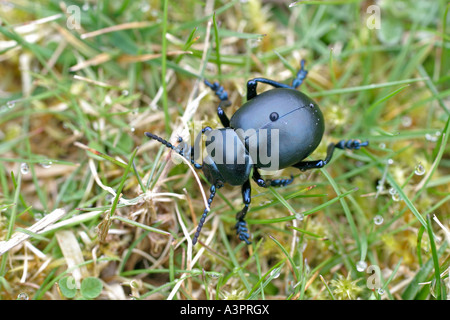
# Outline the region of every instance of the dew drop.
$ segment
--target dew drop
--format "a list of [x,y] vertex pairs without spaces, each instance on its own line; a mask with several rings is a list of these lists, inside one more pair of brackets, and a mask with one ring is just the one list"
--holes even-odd
[[41,167],[45,168],[46,169],[50,168],[52,165],[52,161],[48,160],[44,161],[40,163]]
[[146,3],[142,3],[140,7],[140,10],[143,12],[148,12],[150,9],[151,8],[149,4]]
[[217,279],[220,278],[221,274],[216,272],[210,272],[212,273],[208,273],[208,276],[213,279]]
[[258,39],[248,39],[247,42],[250,48],[255,48],[259,46],[261,44],[262,40],[261,38],[256,38]]
[[295,213],[295,218],[300,221],[303,221],[304,219],[304,214],[302,213]]
[[29,167],[27,163],[21,163],[20,168],[22,174],[28,174],[29,172]]
[[276,277],[277,279],[280,275],[280,269],[277,268],[275,269],[270,272],[270,276],[275,279]]
[[361,260],[357,262],[356,267],[357,271],[359,272],[363,272],[367,267],[367,263],[365,261]]
[[439,138],[434,135],[427,133],[425,135],[425,139],[428,141],[434,142],[438,140],[438,139]]
[[392,195],[392,200],[397,201],[401,200],[400,199],[400,195],[397,193],[393,194]]
[[394,160],[392,159],[388,159],[387,162],[387,164],[392,165],[394,162]]
[[415,168],[415,174],[420,176],[424,174],[426,170],[425,170],[424,166],[420,163],[418,163]]
[[401,118],[401,122],[404,127],[410,127],[412,123],[412,118],[408,116],[405,116]]
[[10,109],[14,108],[15,104],[15,101],[8,101],[7,104],[6,104],[9,109]]
[[129,91],[127,90],[122,90],[121,95],[124,96],[128,96],[129,95]]
[[386,144],[384,143],[380,143],[379,146],[380,149],[385,149],[386,148]]
[[37,221],[41,220],[43,218],[43,214],[39,212],[36,212],[34,215],[34,220]]
[[27,294],[23,292],[22,292],[18,294],[17,299],[18,300],[29,300],[29,298]]
[[380,288],[378,288],[377,292],[379,295],[383,295],[385,291],[384,289]]
[[378,192],[382,192],[384,190],[384,186],[382,181],[380,180],[379,179],[377,186],[376,185],[376,189]]
[[112,104],[112,98],[108,95],[106,95],[104,99],[105,104],[110,105]]
[[376,215],[373,219],[374,223],[377,225],[381,225],[383,223],[384,219],[381,215]]
[[131,280],[129,284],[130,286],[131,287],[137,289],[139,288],[139,286],[138,282],[134,279],[132,280]]
[[394,188],[390,188],[389,191],[390,194],[392,195],[397,194],[397,192]]
[[131,132],[135,132],[136,128],[135,130],[135,127],[131,127],[130,130]]

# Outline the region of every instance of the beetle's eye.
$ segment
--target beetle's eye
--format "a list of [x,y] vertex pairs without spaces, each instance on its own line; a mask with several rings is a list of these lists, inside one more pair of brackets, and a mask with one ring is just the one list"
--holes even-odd
[[279,114],[276,112],[272,112],[269,117],[271,121],[275,121],[279,118]]

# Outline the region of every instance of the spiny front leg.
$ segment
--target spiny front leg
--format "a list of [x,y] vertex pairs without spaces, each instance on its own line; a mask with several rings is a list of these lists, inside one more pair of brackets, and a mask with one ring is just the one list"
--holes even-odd
[[250,180],[247,180],[242,187],[242,195],[244,204],[244,208],[235,216],[237,221],[235,226],[236,230],[236,233],[241,241],[245,241],[247,245],[251,244],[250,240],[249,242],[250,235],[248,232],[247,224],[245,220],[245,216],[248,211],[251,200],[251,189]]

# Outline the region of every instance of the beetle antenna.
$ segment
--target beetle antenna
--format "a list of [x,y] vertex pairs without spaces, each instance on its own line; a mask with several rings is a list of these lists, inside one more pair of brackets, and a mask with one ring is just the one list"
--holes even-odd
[[205,221],[207,215],[210,210],[211,204],[213,200],[216,193],[216,186],[214,185],[212,185],[210,189],[210,196],[208,200],[208,207],[206,207],[198,224],[196,233],[195,234],[192,240],[192,244],[194,245],[196,244],[202,228]]
[[[176,148],[176,147],[166,140],[154,134],[147,132],[145,132],[145,135],[149,138],[153,139],[159,142],[168,148],[173,150],[182,156],[186,158],[187,158],[184,154],[183,149]],[[192,159],[187,159],[193,164],[196,169],[202,169],[202,165],[197,163]],[[179,137],[178,141],[180,139]]]

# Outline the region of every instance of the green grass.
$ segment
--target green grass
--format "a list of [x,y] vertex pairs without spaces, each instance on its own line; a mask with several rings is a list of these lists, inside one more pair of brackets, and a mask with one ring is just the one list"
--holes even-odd
[[[71,2],[22,0],[2,6],[0,34],[0,242],[0,265],[0,298],[5,299],[69,299],[81,296],[95,299],[239,299],[330,300],[345,299],[434,300],[447,299],[449,294],[450,164],[448,140],[450,132],[450,57],[448,4],[442,0],[417,3],[413,1],[380,1],[381,29],[369,29],[367,22],[373,13],[364,1],[302,1],[292,5],[253,1],[175,1]],[[323,159],[328,143],[353,138],[370,141],[370,147],[355,151],[336,151],[330,164],[319,170],[303,172],[286,168],[280,176],[295,175],[294,183],[283,188],[262,189],[252,182],[252,203],[247,218],[253,242],[249,247],[236,238],[233,226],[242,204],[240,187],[224,187],[219,190],[195,248],[190,241],[202,212],[209,187],[201,171],[196,177],[186,163],[175,165],[166,149],[143,135],[147,130],[175,143],[178,135],[188,138],[182,124],[219,127],[216,96],[202,84],[202,80],[219,81],[228,91],[232,105],[226,111],[229,116],[246,101],[246,80],[259,76],[290,83],[303,58],[310,73],[300,89],[320,104],[327,128],[320,146],[309,158]],[[93,291],[78,292],[69,285],[84,281]],[[80,24],[70,29],[67,22],[74,22],[73,12],[79,12]],[[63,219],[52,221],[59,209],[66,210]],[[19,235],[20,241],[1,251]],[[113,292],[110,286],[121,283]],[[261,84],[260,91],[270,88]]]

